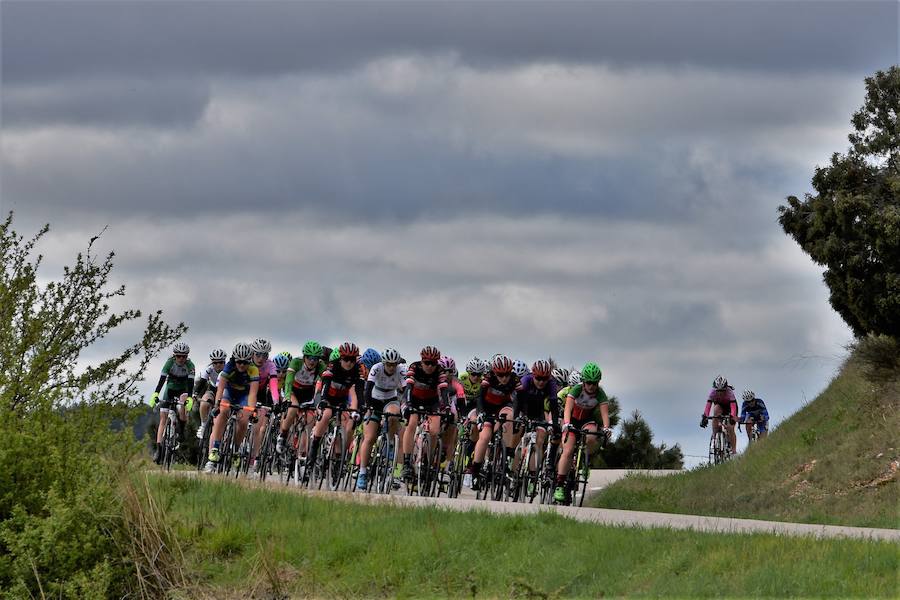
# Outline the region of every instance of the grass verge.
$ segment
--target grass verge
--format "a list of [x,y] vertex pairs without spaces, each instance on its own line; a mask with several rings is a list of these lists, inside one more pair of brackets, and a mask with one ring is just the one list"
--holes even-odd
[[244,488],[229,482],[153,476],[150,483],[171,520],[189,563],[196,567],[202,586],[215,596],[296,597],[518,597],[541,598],[632,595],[703,596],[892,596],[898,592],[898,544],[853,540],[822,540],[764,535],[732,535],[598,526],[575,522],[550,513],[533,516],[502,516],[420,508],[360,505],[304,496],[286,491]]
[[716,467],[703,467],[682,474],[658,478],[636,475],[614,483],[589,501],[599,507],[832,524],[895,528],[900,527],[900,438],[900,396],[896,380],[873,383],[867,375],[867,362],[853,356],[822,394],[775,429],[768,438],[752,446],[737,459]]

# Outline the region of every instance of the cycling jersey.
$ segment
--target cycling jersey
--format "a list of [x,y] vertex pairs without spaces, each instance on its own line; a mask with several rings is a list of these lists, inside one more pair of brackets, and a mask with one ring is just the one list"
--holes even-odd
[[[514,411],[514,419],[518,417],[520,413],[524,413],[530,420],[544,420],[544,412],[551,412],[554,424],[558,421],[557,383],[550,378],[541,390],[536,386],[532,374],[527,374],[522,379],[516,390],[516,399]],[[549,411],[545,409],[549,402]]]
[[219,376],[225,381],[225,389],[230,392],[232,396],[242,396],[248,394],[252,383],[259,381],[259,370],[254,363],[248,364],[246,370],[242,372],[237,369],[234,359],[230,359],[226,364]]
[[718,390],[714,388],[710,391],[703,415],[708,418],[713,404],[717,404],[726,410],[729,410],[732,418],[737,420],[737,406],[735,397],[732,388],[726,386],[725,390]]
[[167,360],[162,369],[157,387],[155,391],[159,393],[164,383],[167,385],[167,395],[186,393],[191,393],[195,375],[195,366],[189,358],[183,365],[179,365],[173,356]]
[[431,374],[427,374],[422,366],[419,360],[407,366],[406,383],[409,393],[409,403],[422,406],[432,404],[438,401],[439,397],[446,402],[448,389],[447,376],[440,368],[435,368]]
[[373,399],[380,400],[387,400],[396,398],[400,389],[404,386],[405,377],[398,365],[395,369],[393,374],[389,375],[385,372],[383,363],[379,362],[373,366],[367,377],[367,381],[372,383],[370,394]]
[[597,417],[597,410],[600,405],[604,404],[608,404],[608,398],[601,386],[599,386],[596,395],[592,396],[587,393],[581,383],[570,388],[567,396],[573,398],[574,402],[571,415],[572,421],[584,422],[588,422]]
[[468,411],[465,406],[465,391],[461,382],[457,379],[453,379],[448,385],[448,400],[451,411],[455,418],[460,413],[466,414]]
[[324,362],[318,361],[312,370],[308,369],[305,362],[301,357],[291,359],[287,372],[284,385],[284,397],[289,398],[292,392],[300,404],[302,404],[313,400],[315,393],[316,384],[326,367]]
[[209,390],[215,391],[218,381],[219,373],[212,364],[209,364],[195,381],[193,396],[198,397],[204,394]]
[[474,405],[476,399],[481,387],[481,380],[476,381],[470,378],[470,374],[466,372],[462,372],[458,378],[464,389],[465,393],[465,399],[468,405]]
[[321,376],[322,398],[333,405],[346,405],[349,399],[350,390],[356,385],[360,378],[360,369],[358,364],[354,364],[350,369],[344,369],[339,358],[328,365]]
[[259,373],[259,381],[260,397],[265,401],[270,401],[275,403],[279,402],[279,396],[276,366],[272,360],[267,359],[258,367]]
[[749,415],[755,422],[765,421],[769,421],[769,415],[765,404],[761,398],[755,398],[751,401],[744,401],[741,408],[740,421],[745,421]]
[[492,372],[482,379],[481,387],[478,395],[476,399],[477,408],[479,413],[484,413],[486,410],[495,413],[500,409],[510,404],[514,401],[518,379],[515,374],[511,374],[506,383],[501,383],[495,374]]

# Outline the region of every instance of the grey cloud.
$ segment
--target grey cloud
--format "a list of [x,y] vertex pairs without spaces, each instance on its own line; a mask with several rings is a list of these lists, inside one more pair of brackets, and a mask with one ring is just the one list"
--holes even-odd
[[889,1],[847,2],[638,2],[526,3],[291,2],[245,3],[163,2],[3,2],[3,82],[8,83],[115,74],[143,78],[163,74],[259,76],[347,68],[381,55],[455,52],[468,64],[485,65],[548,61],[583,63],[697,65],[788,71],[836,69],[867,72],[888,66],[897,59],[897,4]]
[[190,127],[201,117],[210,99],[210,85],[200,80],[173,79],[155,80],[122,79],[82,79],[56,84],[11,86],[2,93],[2,121],[4,128],[35,127],[41,128],[65,125],[113,127],[122,126],[141,126],[157,128]]

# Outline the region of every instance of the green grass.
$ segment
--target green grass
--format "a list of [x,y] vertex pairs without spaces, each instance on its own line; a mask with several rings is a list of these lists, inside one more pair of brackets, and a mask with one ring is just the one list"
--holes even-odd
[[823,393],[775,429],[768,438],[751,447],[736,460],[716,467],[706,467],[667,477],[631,476],[610,486],[592,500],[592,505],[601,507],[834,524],[896,528],[900,527],[900,475],[892,465],[900,456],[900,395],[897,383],[876,385],[867,381],[858,360],[851,358]]
[[163,502],[201,587],[199,595],[234,597],[252,594],[268,597],[304,596],[371,597],[589,597],[631,595],[695,597],[702,596],[896,596],[898,589],[898,544],[852,540],[819,540],[768,535],[729,535],[668,530],[609,527],[580,523],[549,513],[533,516],[498,516],[485,513],[460,513],[437,509],[364,505],[303,496],[287,491],[241,487],[231,482],[153,476],[150,483]]

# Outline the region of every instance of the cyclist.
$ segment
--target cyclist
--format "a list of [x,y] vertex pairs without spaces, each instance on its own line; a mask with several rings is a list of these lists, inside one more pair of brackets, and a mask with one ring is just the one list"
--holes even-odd
[[[290,404],[281,424],[280,432],[276,445],[276,450],[279,454],[283,452],[285,439],[302,409],[314,408],[314,400],[317,384],[326,367],[326,363],[322,359],[322,347],[316,340],[309,340],[302,346],[302,357],[292,359],[287,370],[283,387],[284,398],[290,398]],[[298,447],[305,452],[307,446],[305,436],[305,427]]]
[[[551,364],[545,360],[538,360],[533,365],[530,373],[521,380],[516,390],[516,400],[514,404],[513,419],[517,424],[521,417],[533,421],[546,421],[546,413],[550,412],[554,430],[559,428],[559,411],[557,399],[557,388],[556,381],[551,378]],[[536,456],[542,456],[546,430],[542,426],[536,429]],[[515,432],[512,440],[514,447],[518,445],[524,432],[521,427]],[[540,464],[539,460],[535,460],[526,467],[533,476]],[[513,469],[517,470],[518,464],[514,464]]]
[[724,414],[730,415],[730,420],[724,419],[713,419],[713,436],[724,425],[730,443],[732,455],[736,453],[736,442],[735,423],[737,419],[737,405],[733,390],[725,377],[718,375],[713,382],[713,387],[708,396],[700,426],[706,428],[712,408],[712,416],[718,417]]
[[206,431],[208,416],[213,407],[219,374],[224,367],[227,355],[224,349],[215,349],[209,355],[210,363],[196,380],[194,385],[193,398],[199,399],[200,425],[196,434],[198,439],[202,439]]
[[381,356],[379,352],[373,348],[367,348],[359,358],[358,363],[360,367],[360,378],[356,385],[356,389],[357,397],[360,401],[361,411],[364,415],[365,409],[364,401],[365,395],[365,386],[369,372],[373,366],[381,361]]
[[521,360],[515,360],[513,363],[513,372],[520,381],[529,372],[527,364]]
[[[415,433],[419,420],[419,415],[411,411],[417,410],[429,412],[438,412],[449,405],[448,387],[446,375],[438,365],[441,355],[439,350],[432,346],[425,346],[420,352],[420,360],[407,366],[404,414],[407,425],[403,435],[402,445],[403,451],[403,480],[410,481],[414,478],[411,460],[415,439]],[[431,416],[428,423],[432,447],[435,445],[441,424],[440,416]]]
[[[482,387],[476,400],[478,417],[479,432],[471,463],[465,474],[472,475],[472,489],[477,490],[480,484],[478,478],[497,417],[502,414],[511,420],[518,382],[517,378],[512,372],[513,362],[505,355],[495,355],[491,365],[491,370],[482,381]],[[507,457],[513,457],[515,447],[512,443],[512,432],[511,423],[505,423],[504,428],[504,444]]]
[[255,466],[256,459],[268,421],[269,413],[280,401],[280,393],[276,365],[269,357],[271,350],[271,343],[263,338],[256,338],[250,346],[253,353],[253,361],[259,371],[259,390],[257,408],[258,426],[255,427],[250,468],[252,473]]
[[446,376],[448,385],[448,406],[451,417],[443,435],[443,455],[445,459],[452,458],[456,443],[458,431],[455,425],[461,415],[467,414],[458,408],[465,403],[465,391],[457,376],[458,374],[455,361],[452,357],[444,355],[439,361],[439,366]]
[[[380,355],[381,361],[373,365],[368,374],[364,394],[367,416],[365,420],[364,438],[360,447],[360,466],[356,485],[358,490],[366,490],[368,483],[368,473],[367,468],[372,447],[380,429],[384,413],[400,415],[399,395],[405,384],[405,378],[399,367],[401,356],[395,348],[386,348]],[[399,426],[396,419],[389,419],[389,434],[395,434]]]
[[178,342],[173,345],[172,356],[164,363],[155,391],[151,396],[150,405],[152,409],[159,399],[159,394],[166,383],[166,393],[160,404],[160,418],[156,438],[156,445],[153,456],[154,463],[160,463],[162,453],[160,446],[166,427],[170,412],[175,409],[177,417],[176,423],[179,441],[182,435],[187,416],[192,408],[193,400],[190,396],[195,373],[195,367],[188,357],[190,350],[189,346],[183,342]]
[[475,407],[476,399],[481,387],[482,378],[489,365],[476,356],[471,359],[466,365],[466,370],[459,375],[458,379],[464,390],[464,396],[457,398],[457,407],[460,413],[464,415]]
[[283,351],[276,355],[273,360],[275,367],[278,387],[280,391],[280,395],[281,401],[273,406],[273,412],[279,414],[283,412],[289,404],[288,398],[284,395],[283,391],[286,378],[287,369],[292,361],[292,356],[288,351]]
[[760,439],[767,436],[769,416],[765,403],[761,398],[756,397],[755,392],[751,390],[745,390],[742,396],[742,403],[739,422],[746,425],[746,431],[748,438],[748,442],[752,442],[752,433],[753,425],[755,424]]
[[[240,410],[234,441],[235,446],[239,446],[243,439],[251,412],[255,412],[259,385],[259,369],[253,361],[253,352],[249,343],[237,343],[233,349],[231,358],[226,364],[219,376],[215,400],[215,404],[218,408],[223,400],[234,406],[246,407],[251,410]],[[229,416],[228,412],[220,410],[215,418],[210,441],[210,451],[206,468],[206,472],[214,472],[219,461],[221,440]]]
[[[603,430],[607,438],[610,434],[608,408],[608,397],[600,385],[602,375],[600,367],[595,362],[588,362],[582,368],[580,374],[581,382],[571,387],[567,393],[563,419],[563,446],[557,469],[557,486],[554,493],[554,502],[566,504],[571,502],[569,491],[564,484],[571,466],[576,440],[575,435],[564,435],[571,431],[598,431],[598,421],[602,422]],[[589,453],[594,453],[601,440],[596,436],[588,436],[586,441]]]
[[319,399],[317,421],[313,428],[310,451],[307,457],[307,467],[304,471],[304,479],[306,479],[314,462],[321,439],[326,433],[335,408],[350,408],[350,414],[342,413],[341,419],[345,437],[349,445],[351,429],[359,419],[356,385],[360,378],[359,349],[355,343],[345,342],[332,352],[332,356],[337,353],[338,358],[331,361],[322,374],[316,388],[316,394]]

